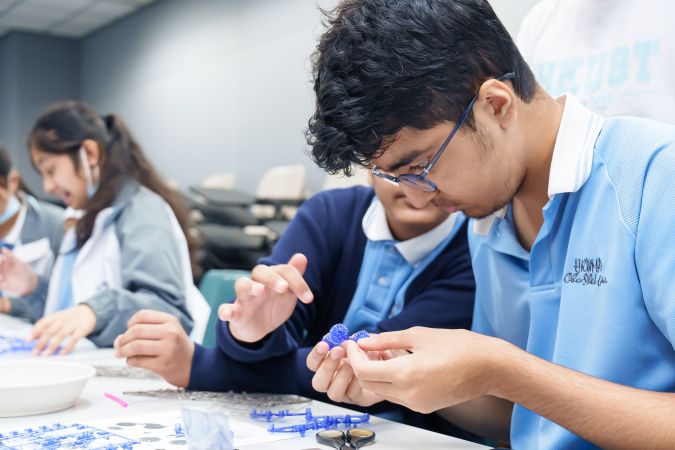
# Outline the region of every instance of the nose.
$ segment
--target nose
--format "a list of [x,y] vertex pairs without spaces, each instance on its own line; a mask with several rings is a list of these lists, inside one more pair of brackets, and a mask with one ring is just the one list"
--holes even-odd
[[435,197],[439,195],[439,191],[437,190],[433,192],[425,192],[406,185],[402,183],[398,183],[410,203],[416,208],[420,209],[426,207]]
[[43,189],[45,193],[49,194],[53,192],[55,187],[53,181],[49,178],[44,176],[43,181]]

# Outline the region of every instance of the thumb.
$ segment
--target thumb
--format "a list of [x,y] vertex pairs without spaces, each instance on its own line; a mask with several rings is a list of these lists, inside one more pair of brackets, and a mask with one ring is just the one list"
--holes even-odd
[[388,332],[377,334],[373,334],[367,338],[358,339],[358,346],[365,351],[381,351],[402,349],[407,350],[412,350],[414,347],[414,332],[411,330],[402,330],[404,331]]
[[288,264],[294,267],[302,276],[306,270],[308,263],[306,256],[300,253],[296,253],[289,260]]

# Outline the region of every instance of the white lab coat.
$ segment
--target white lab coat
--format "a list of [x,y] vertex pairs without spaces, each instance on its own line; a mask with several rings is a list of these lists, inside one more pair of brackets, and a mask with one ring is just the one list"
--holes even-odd
[[[175,243],[166,243],[170,247],[177,246],[179,257],[172,253],[172,258],[181,261],[158,261],[182,274],[182,281],[172,280],[184,288],[185,307],[192,317],[193,325],[190,338],[201,344],[206,329],[211,309],[193,282],[186,239],[170,207],[156,194],[128,180],[123,187],[114,204],[98,213],[91,236],[81,248],[75,260],[72,275],[73,304],[87,302],[94,310],[100,323],[102,317],[97,314],[101,311],[104,320],[107,312],[118,315],[116,310],[107,310],[106,302],[94,303],[93,298],[107,295],[103,291],[125,293],[125,297],[111,295],[109,303],[119,302],[124,305],[125,314],[131,314],[135,310],[143,309],[149,298],[133,300],[135,293],[130,286],[124,286],[123,271],[138,262],[140,258],[145,260],[135,274],[133,286],[142,285],[146,280],[154,288],[162,285],[161,274],[152,272],[161,264],[152,264],[153,253],[159,253],[155,243],[148,242],[149,248],[134,248],[132,260],[124,261],[124,242],[120,242],[118,218],[133,199],[151,207],[132,207],[138,217],[125,217],[125,223],[141,221],[147,234],[148,220],[158,220],[158,229],[167,224],[160,222],[167,216],[157,213],[159,207],[165,210],[169,218]],[[54,312],[59,307],[64,253],[72,250],[75,238],[75,231],[72,227],[65,235],[49,283],[44,312],[45,316]],[[106,338],[101,341],[90,338],[100,346],[111,345],[115,335],[124,331],[121,327],[126,321],[121,321],[114,330],[108,330]],[[137,237],[134,247],[144,246],[141,236],[126,236],[130,240]],[[175,314],[182,321],[187,320],[174,307],[167,311]],[[147,293],[142,286],[137,289]],[[163,306],[161,301],[154,306]],[[120,197],[128,197],[120,202]]]

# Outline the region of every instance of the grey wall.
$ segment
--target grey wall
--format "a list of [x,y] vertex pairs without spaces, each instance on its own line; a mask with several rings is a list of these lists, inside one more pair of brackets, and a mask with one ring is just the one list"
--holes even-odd
[[[126,119],[152,160],[166,177],[175,179],[184,187],[197,183],[207,175],[224,172],[235,172],[237,188],[253,192],[264,169],[279,165],[302,163],[308,168],[310,191],[317,192],[325,176],[307,158],[303,132],[313,108],[313,95],[311,89],[309,56],[313,50],[316,36],[321,32],[319,12],[315,0],[259,0],[237,1],[207,0],[193,1],[163,0],[87,38],[82,47],[82,97],[101,113],[116,112]],[[514,36],[524,15],[537,0],[491,0],[496,10]],[[319,2],[323,7],[332,5],[336,1],[327,0]]]
[[[279,165],[302,163],[308,168],[310,191],[317,192],[325,176],[307,158],[303,132],[313,108],[309,56],[321,31],[321,16],[314,0],[260,0],[234,1],[212,0],[162,0],[80,41],[15,32],[0,40],[0,141],[8,146],[30,186],[41,193],[40,180],[31,167],[25,147],[27,133],[39,113],[50,103],[65,99],[82,99],[102,113],[114,112],[124,117],[152,160],[167,177],[176,179],[184,188],[213,173],[236,172],[238,189],[253,192],[264,170]],[[537,0],[490,0],[514,38],[523,16]],[[318,0],[322,7],[334,5],[337,0]]]
[[39,114],[49,105],[59,100],[80,98],[80,42],[73,40],[20,32],[14,32],[0,40],[0,140],[10,151],[17,167],[29,186],[38,193],[42,193],[41,179],[32,167],[26,147],[26,141],[29,131]]
[[502,22],[505,26],[515,41],[522,20],[532,7],[541,0],[489,0],[489,2]]
[[306,157],[303,131],[313,107],[308,58],[314,47],[315,30],[321,21],[315,0],[186,1],[164,0],[86,39],[82,48],[82,97],[101,113],[115,112],[124,117],[152,160],[164,175],[177,180],[183,187],[197,183],[207,175],[235,171],[238,189],[253,192],[264,170],[274,166],[298,163],[306,164],[310,172],[310,189],[316,193],[325,177]]

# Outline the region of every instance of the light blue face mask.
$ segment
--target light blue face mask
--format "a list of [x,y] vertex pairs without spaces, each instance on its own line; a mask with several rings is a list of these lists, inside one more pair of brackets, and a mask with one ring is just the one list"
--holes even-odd
[[0,225],[4,224],[16,214],[18,213],[21,207],[21,203],[16,196],[17,195],[11,194],[8,200],[6,207],[4,211],[0,217]]
[[21,204],[14,192],[13,193],[9,187],[10,179],[16,170],[13,166],[9,171],[6,178],[8,185],[9,197],[5,209],[0,217],[0,225],[5,223],[16,214],[18,213],[21,207]]
[[[94,166],[94,172],[93,177],[89,166],[87,156],[84,147],[80,147],[79,152],[81,160],[84,170],[87,183],[87,198],[90,199],[94,195],[98,188],[99,172],[98,164]],[[95,183],[93,178],[96,179]]]

